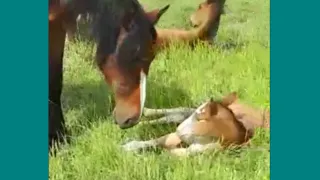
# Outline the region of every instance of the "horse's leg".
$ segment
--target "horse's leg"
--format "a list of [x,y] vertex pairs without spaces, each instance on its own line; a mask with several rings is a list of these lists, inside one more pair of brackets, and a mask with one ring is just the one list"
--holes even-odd
[[163,124],[174,123],[178,123],[178,124],[182,122],[193,113],[195,109],[191,108],[185,108],[179,107],[181,108],[162,109],[154,109],[144,108],[144,113],[143,111],[144,116],[149,118],[154,117],[156,117],[163,116],[160,118],[147,121],[142,121],[141,124]]
[[158,109],[144,108],[143,113],[143,115],[147,117],[154,116],[164,116],[172,114],[186,113],[190,113],[194,112],[195,109],[193,108],[179,107],[177,108],[168,108]]
[[177,113],[175,114],[171,114],[155,119],[145,121],[141,121],[140,123],[141,125],[146,124],[172,124],[170,123],[178,124],[182,123],[185,119],[191,115],[191,113]]
[[62,70],[63,60],[63,55],[65,40],[66,32],[63,27],[62,20],[58,18],[52,21],[49,21],[49,147],[51,147],[53,141],[61,141],[63,137],[61,137],[64,133],[64,128],[65,122],[61,106],[61,99],[60,101],[62,89],[63,74]]
[[176,133],[171,133],[160,137],[156,139],[152,139],[147,141],[131,141],[127,143],[122,146],[126,151],[136,151],[146,149],[152,147],[163,147],[161,148],[171,149],[176,147],[181,143],[181,139],[179,137]]

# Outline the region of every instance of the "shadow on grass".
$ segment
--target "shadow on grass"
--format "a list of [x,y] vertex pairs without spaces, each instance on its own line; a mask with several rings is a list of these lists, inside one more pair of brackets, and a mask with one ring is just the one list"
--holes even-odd
[[[114,100],[111,92],[104,81],[101,79],[100,81],[88,82],[81,84],[64,83],[64,87],[62,100],[63,102],[63,107],[66,119],[67,128],[71,130],[72,136],[77,136],[83,134],[93,123],[106,121],[111,124],[113,124],[112,113],[114,106]],[[148,89],[146,107],[159,108],[164,108],[177,107],[179,103],[181,107],[185,105],[178,102],[184,102],[188,104],[192,103],[188,96],[176,83],[172,83],[165,85],[157,84],[155,81],[149,80],[147,86]],[[154,137],[158,137],[156,135],[168,133],[175,128],[171,126],[161,125],[161,129],[159,126],[143,125],[142,126],[138,125],[134,130],[143,138]],[[177,102],[172,104],[166,103],[168,102],[175,101],[171,99],[173,98],[177,99]],[[161,103],[158,102],[157,96],[161,97]],[[122,131],[119,127],[119,131]],[[135,129],[138,128],[138,131]]]
[[99,81],[93,81],[91,82],[87,81],[83,83],[79,84],[74,84],[69,82],[65,83],[64,82],[62,100],[64,113],[65,115],[67,128],[71,131],[72,135],[77,135],[82,134],[84,130],[88,129],[93,123],[107,119],[110,115],[112,110],[112,101],[111,92],[107,88],[102,79]]
[[213,47],[221,49],[222,50],[230,50],[241,49],[247,45],[247,43],[243,42],[236,42],[230,39],[230,40],[216,42],[218,43],[213,45],[215,46]]
[[[170,108],[183,107],[187,107],[194,104],[193,100],[191,100],[190,96],[182,89],[178,85],[182,82],[173,81],[167,84],[158,84],[154,81],[151,80],[148,86],[149,89],[147,95],[146,107],[151,108]],[[166,134],[175,131],[177,125],[173,124],[163,124],[159,125],[153,124],[144,124],[140,125],[135,129],[133,137],[145,140],[158,137]],[[151,120],[144,117],[143,116],[142,121]]]

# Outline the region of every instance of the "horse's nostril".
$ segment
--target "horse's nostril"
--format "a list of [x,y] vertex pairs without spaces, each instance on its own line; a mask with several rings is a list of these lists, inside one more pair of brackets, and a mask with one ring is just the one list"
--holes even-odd
[[125,125],[129,125],[133,123],[134,122],[134,118],[128,118],[124,123]]
[[140,118],[134,117],[130,118],[129,118],[121,124],[120,123],[120,128],[125,129],[130,128],[134,126],[138,123],[138,119]]

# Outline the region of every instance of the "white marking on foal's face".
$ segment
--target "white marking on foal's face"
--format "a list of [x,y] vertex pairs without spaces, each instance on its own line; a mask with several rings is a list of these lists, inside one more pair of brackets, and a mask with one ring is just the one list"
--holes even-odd
[[200,113],[205,113],[206,109],[204,108],[200,110]]
[[204,103],[198,107],[195,111],[193,115],[200,114],[200,113],[204,113],[205,112],[205,108],[204,108],[207,104],[209,102],[206,102]]
[[145,104],[146,94],[146,87],[147,77],[145,73],[141,70],[140,75],[140,118],[142,115],[143,109]]
[[[192,144],[195,139],[194,140],[195,136],[193,134],[192,130],[194,123],[196,123],[197,122],[196,115],[202,112],[200,111],[206,106],[208,102],[205,102],[197,108],[193,114],[191,115],[178,126],[176,131],[178,135],[185,143]],[[202,141],[200,138],[198,141]],[[205,140],[208,138],[204,137]]]

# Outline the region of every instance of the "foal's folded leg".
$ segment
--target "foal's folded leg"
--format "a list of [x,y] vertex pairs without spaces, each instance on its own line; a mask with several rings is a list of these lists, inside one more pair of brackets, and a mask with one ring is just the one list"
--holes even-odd
[[170,149],[178,146],[181,142],[181,140],[176,133],[171,133],[160,137],[159,138],[146,141],[131,141],[127,143],[122,146],[126,151],[136,151],[145,149],[153,147],[160,147]]

